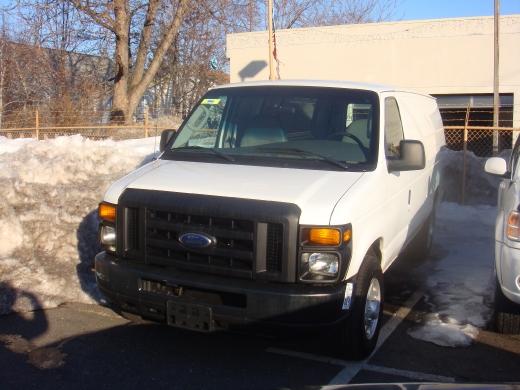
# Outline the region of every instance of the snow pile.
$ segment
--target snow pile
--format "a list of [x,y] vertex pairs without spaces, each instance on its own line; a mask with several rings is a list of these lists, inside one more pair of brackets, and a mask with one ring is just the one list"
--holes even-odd
[[431,342],[441,346],[449,346],[453,347],[469,345],[478,333],[478,328],[483,328],[490,319],[494,277],[494,226],[497,211],[495,207],[482,205],[478,206],[462,206],[451,203],[442,203],[437,213],[433,253],[431,262],[425,265],[424,271],[427,275],[427,302],[430,308],[429,313],[422,318],[422,324],[410,330],[409,334],[415,338]]
[[21,148],[24,145],[30,142],[33,142],[34,140],[30,138],[28,138],[8,139],[7,137],[0,136],[0,154],[12,152],[14,152]]
[[[497,189],[501,178],[488,174],[484,170],[484,166],[487,158],[478,157],[472,152],[468,151],[466,154],[465,204],[485,204],[494,205],[497,201]],[[464,152],[446,149],[441,153],[440,164],[443,176],[444,199],[451,202],[461,202],[462,183],[464,160]],[[506,150],[500,155],[508,160],[511,150]]]
[[[92,141],[78,135],[43,141],[0,139],[0,241],[0,313],[28,310],[38,307],[51,307],[66,302],[90,302],[98,296],[91,267],[95,253],[99,250],[96,237],[98,222],[95,210],[109,184],[152,157],[155,143],[154,138],[125,141]],[[30,299],[17,299],[17,297],[33,297]]]

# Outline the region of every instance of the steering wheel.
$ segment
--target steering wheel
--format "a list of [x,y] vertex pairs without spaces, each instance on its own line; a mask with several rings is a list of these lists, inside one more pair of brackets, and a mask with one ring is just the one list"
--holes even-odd
[[360,148],[366,159],[368,159],[368,153],[369,151],[367,147],[365,147],[361,140],[356,136],[353,134],[341,131],[339,132],[334,132],[328,135],[327,135],[326,139],[331,139],[337,136],[347,137],[355,141],[355,142]]

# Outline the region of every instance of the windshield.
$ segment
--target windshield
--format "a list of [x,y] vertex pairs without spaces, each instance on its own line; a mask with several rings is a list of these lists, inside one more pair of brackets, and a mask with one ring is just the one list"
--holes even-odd
[[338,170],[367,169],[375,164],[377,152],[377,138],[378,99],[375,93],[366,91],[330,88],[302,87],[270,87],[223,88],[211,91],[201,100],[184,123],[165,158],[197,160],[201,158],[205,161],[209,158],[218,162],[263,165],[302,166],[308,168]]

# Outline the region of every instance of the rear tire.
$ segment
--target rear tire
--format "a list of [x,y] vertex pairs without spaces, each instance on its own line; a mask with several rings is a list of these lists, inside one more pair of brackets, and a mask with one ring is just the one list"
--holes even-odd
[[359,271],[354,288],[353,305],[349,317],[339,325],[339,351],[341,355],[347,358],[358,359],[363,359],[369,356],[376,346],[382,320],[383,305],[384,299],[384,282],[379,259],[374,251],[370,250],[367,254]]
[[494,305],[495,309],[494,313],[496,330],[500,333],[505,334],[520,334],[520,305],[517,305],[509,300],[502,291],[499,283],[497,279],[495,290],[495,301]]

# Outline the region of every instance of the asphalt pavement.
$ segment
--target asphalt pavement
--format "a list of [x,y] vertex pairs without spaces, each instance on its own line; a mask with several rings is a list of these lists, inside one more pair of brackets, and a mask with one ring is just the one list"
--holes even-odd
[[57,308],[22,314],[16,313],[0,317],[0,389],[59,389],[63,388],[86,389],[142,388],[167,389],[290,389],[314,388],[330,384],[380,382],[464,382],[487,383],[520,382],[520,337],[500,335],[484,329],[471,346],[463,348],[447,348],[411,338],[406,331],[415,325],[418,316],[429,308],[423,300],[422,280],[411,280],[409,272],[402,272],[398,269],[387,274],[387,297],[384,322],[377,350],[370,358],[362,362],[345,361],[333,352],[334,341],[327,335],[283,335],[261,334],[257,332],[204,334],[191,332],[151,323],[131,323],[106,307],[95,305],[67,304]]

